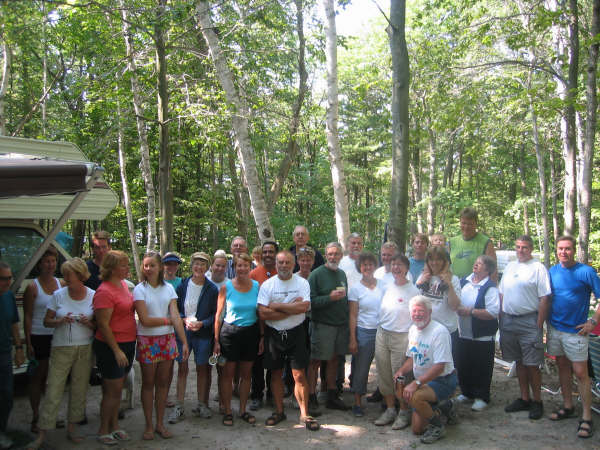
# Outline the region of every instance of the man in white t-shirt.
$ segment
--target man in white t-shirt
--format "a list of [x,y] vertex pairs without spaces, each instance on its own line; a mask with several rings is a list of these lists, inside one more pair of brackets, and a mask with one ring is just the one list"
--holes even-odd
[[346,274],[348,285],[348,289],[350,288],[356,283],[360,282],[362,276],[356,266],[357,259],[363,249],[363,240],[359,233],[354,232],[349,235],[346,241],[346,248],[348,252],[340,261],[339,268],[345,272]]
[[294,255],[289,251],[285,250],[276,254],[276,263],[277,275],[266,280],[261,286],[258,297],[258,312],[261,319],[265,321],[265,358],[264,365],[271,370],[271,386],[276,410],[266,421],[266,426],[273,426],[286,419],[283,407],[284,392],[282,378],[282,373],[286,360],[290,360],[295,386],[294,393],[300,409],[300,420],[306,424],[307,429],[314,431],[319,428],[318,423],[308,413],[309,388],[306,376],[306,368],[309,362],[309,356],[307,344],[306,329],[303,323],[305,319],[305,314],[310,308],[310,287],[308,281],[293,272],[295,261]]
[[[410,299],[410,311],[413,324],[409,330],[407,353],[407,358],[404,364],[395,374],[397,398],[406,401],[413,409],[411,421],[413,434],[423,434],[420,440],[424,443],[433,443],[444,436],[445,430],[441,418],[442,413],[450,419],[454,417],[452,401],[446,401],[455,391],[457,384],[457,378],[453,363],[450,334],[445,326],[431,319],[432,311],[432,304],[428,297],[420,295]],[[409,383],[405,378],[412,371],[415,379]],[[410,425],[408,419],[404,426]],[[434,410],[433,405],[437,405]]]
[[536,420],[543,416],[543,405],[541,399],[541,372],[539,368],[544,361],[543,324],[547,316],[550,306],[551,285],[548,272],[545,266],[532,258],[533,241],[528,235],[522,235],[514,242],[518,260],[506,265],[499,287],[501,304],[500,321],[500,340],[503,357],[508,362],[516,361],[517,374],[520,388],[520,397],[505,407],[505,412],[529,411],[529,418]]

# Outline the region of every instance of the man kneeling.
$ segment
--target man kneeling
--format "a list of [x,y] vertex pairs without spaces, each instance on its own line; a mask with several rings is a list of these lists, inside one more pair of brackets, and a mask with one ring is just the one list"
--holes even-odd
[[[408,339],[407,358],[404,364],[395,374],[396,384],[396,396],[402,402],[407,402],[413,409],[412,418],[412,430],[414,434],[423,434],[420,440],[424,443],[432,443],[443,437],[445,432],[441,418],[441,414],[447,415],[449,422],[455,419],[452,402],[447,399],[455,392],[457,384],[457,378],[452,358],[450,334],[444,326],[437,322],[431,320],[432,306],[430,300],[424,296],[415,296],[410,301],[410,312],[413,323],[409,331]],[[412,372],[415,380],[409,383],[405,378]]]

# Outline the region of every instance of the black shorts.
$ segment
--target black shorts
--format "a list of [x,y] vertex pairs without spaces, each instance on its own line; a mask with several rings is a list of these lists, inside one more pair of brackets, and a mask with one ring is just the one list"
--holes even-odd
[[49,359],[50,354],[53,335],[32,335],[30,336],[35,358],[37,361]]
[[93,349],[96,356],[96,364],[101,374],[103,379],[117,379],[125,377],[130,371],[135,356],[136,342],[128,342],[118,343],[118,345],[127,357],[128,365],[124,367],[119,367],[117,363],[113,352],[109,345],[104,342],[94,338],[93,345]]
[[292,369],[301,370],[307,368],[309,360],[309,351],[307,345],[305,324],[303,323],[289,330],[279,331],[268,326],[265,327],[265,368],[272,369],[282,369],[287,361],[289,361]]
[[219,341],[222,354],[228,362],[249,361],[254,361],[258,355],[259,333],[259,328],[258,323],[245,327],[238,326],[223,322],[220,332],[220,336]]

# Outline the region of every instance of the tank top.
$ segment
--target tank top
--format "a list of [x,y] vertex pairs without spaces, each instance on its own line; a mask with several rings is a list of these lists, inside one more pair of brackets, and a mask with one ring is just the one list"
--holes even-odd
[[450,239],[450,252],[452,273],[460,278],[462,278],[472,273],[473,264],[478,257],[484,254],[485,249],[490,239],[485,235],[478,232],[475,237],[469,240],[465,240],[462,235]]
[[[34,300],[33,307],[31,334],[36,335],[53,335],[55,329],[44,327],[43,322],[47,309],[53,294],[47,294],[42,287],[37,278],[33,279],[36,284],[37,290],[37,296]],[[59,290],[61,288],[59,280],[55,278],[54,279]]]
[[240,292],[235,289],[231,280],[226,282],[226,314],[223,320],[227,323],[243,327],[253,325],[257,320],[257,303],[259,288],[258,281],[252,280],[252,288],[247,292]]

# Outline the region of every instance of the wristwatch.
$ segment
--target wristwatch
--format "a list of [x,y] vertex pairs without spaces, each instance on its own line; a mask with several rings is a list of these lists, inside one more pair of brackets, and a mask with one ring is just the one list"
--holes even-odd
[[415,379],[415,382],[418,388],[421,387],[422,383],[419,379]]

